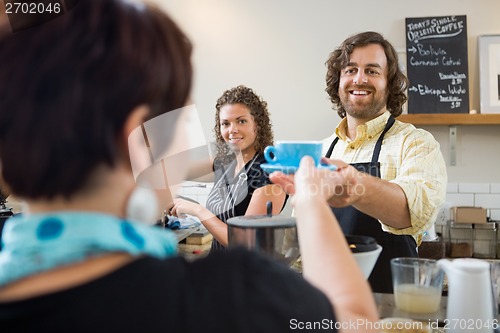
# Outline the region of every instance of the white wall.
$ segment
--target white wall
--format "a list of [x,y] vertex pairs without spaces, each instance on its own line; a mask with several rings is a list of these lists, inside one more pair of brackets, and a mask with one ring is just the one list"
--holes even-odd
[[[276,139],[319,139],[331,134],[340,119],[332,109],[324,90],[325,62],[330,52],[349,35],[366,30],[378,31],[385,35],[398,50],[405,50],[405,17],[457,15],[467,15],[470,95],[471,109],[479,109],[479,85],[477,47],[477,36],[483,34],[500,34],[500,0],[421,0],[417,1],[397,0],[360,0],[353,2],[329,0],[157,0],[185,31],[194,43],[195,84],[193,91],[193,99],[198,108],[207,137],[213,139],[213,133],[215,102],[224,90],[239,84],[250,86],[268,102],[274,126]],[[500,128],[496,126],[458,126],[457,165],[448,168],[450,182],[500,182]],[[445,159],[449,161],[448,126],[429,126],[425,128],[433,133],[441,144]]]

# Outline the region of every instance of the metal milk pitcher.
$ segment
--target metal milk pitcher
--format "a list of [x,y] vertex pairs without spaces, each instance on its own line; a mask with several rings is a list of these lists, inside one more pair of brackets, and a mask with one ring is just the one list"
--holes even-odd
[[494,320],[493,294],[490,270],[490,264],[484,260],[466,258],[468,259],[456,259],[452,261],[445,259],[438,260],[437,265],[444,270],[448,280],[448,291],[447,316],[444,327],[448,327],[450,333],[468,332],[487,333],[492,333],[496,323]]

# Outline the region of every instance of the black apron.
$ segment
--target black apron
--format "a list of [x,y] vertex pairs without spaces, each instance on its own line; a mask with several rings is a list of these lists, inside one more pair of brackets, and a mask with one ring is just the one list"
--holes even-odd
[[[392,278],[390,260],[396,257],[418,257],[416,242],[412,236],[408,235],[396,235],[383,231],[380,222],[376,219],[358,210],[352,206],[340,208],[331,208],[336,216],[345,235],[360,235],[373,237],[383,249],[368,280],[374,293],[375,292],[388,293],[393,293]],[[371,162],[363,163],[357,163],[351,164],[358,170],[380,178],[380,164],[378,161],[382,143],[385,134],[395,122],[394,118],[390,115],[384,130],[376,143]],[[331,156],[333,149],[339,139],[337,136],[330,146],[326,154],[327,159]]]

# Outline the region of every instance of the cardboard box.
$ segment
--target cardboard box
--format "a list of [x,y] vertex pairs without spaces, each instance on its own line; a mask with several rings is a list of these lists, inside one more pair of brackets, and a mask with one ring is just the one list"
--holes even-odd
[[186,244],[191,245],[203,245],[207,243],[212,241],[213,237],[207,230],[205,230],[201,232],[197,232],[190,235],[186,238]]
[[486,209],[479,207],[452,207],[452,220],[456,223],[487,223],[487,213]]
[[452,258],[469,258],[473,256],[473,248],[471,244],[465,243],[451,243],[450,246],[450,252],[449,256]]

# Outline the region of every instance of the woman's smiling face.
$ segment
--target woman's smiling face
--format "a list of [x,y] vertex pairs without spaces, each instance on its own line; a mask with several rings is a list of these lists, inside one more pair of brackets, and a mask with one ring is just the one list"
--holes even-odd
[[231,148],[236,151],[240,151],[245,154],[248,153],[255,154],[255,149],[254,145],[257,131],[256,125],[253,117],[250,112],[249,108],[242,104],[236,103],[238,104],[225,104],[220,108],[219,121],[221,134],[225,142],[228,143]]

